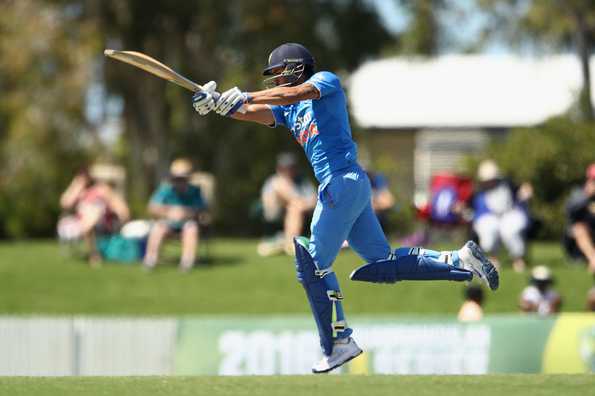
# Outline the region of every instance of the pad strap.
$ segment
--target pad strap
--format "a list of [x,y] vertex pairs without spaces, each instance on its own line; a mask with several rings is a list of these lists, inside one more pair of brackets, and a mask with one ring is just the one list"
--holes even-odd
[[468,281],[472,280],[473,276],[472,272],[464,269],[447,264],[443,261],[423,254],[423,249],[419,248],[411,248],[408,253],[403,255],[393,254],[387,259],[374,262],[363,265],[354,270],[350,276],[350,280],[363,281],[377,283],[393,283],[404,280],[437,280]]
[[330,356],[332,353],[334,342],[337,338],[344,338],[349,336],[352,332],[345,320],[341,302],[343,298],[336,275],[330,268],[324,269],[319,269],[315,264],[311,256],[303,239],[296,239],[294,243],[296,254],[296,268],[298,280],[303,286],[309,301],[312,312],[317,325],[322,348],[325,355]]

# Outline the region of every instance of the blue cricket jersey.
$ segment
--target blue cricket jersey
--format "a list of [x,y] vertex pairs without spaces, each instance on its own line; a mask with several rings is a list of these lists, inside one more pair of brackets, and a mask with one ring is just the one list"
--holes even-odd
[[352,137],[347,110],[346,96],[336,75],[327,71],[322,71],[313,75],[306,83],[312,84],[320,93],[320,99],[308,100],[285,106],[270,106],[275,119],[275,126],[283,125],[290,129],[292,135],[303,148],[316,176],[317,180],[322,184],[328,181],[335,172],[353,167],[357,161],[357,147]]

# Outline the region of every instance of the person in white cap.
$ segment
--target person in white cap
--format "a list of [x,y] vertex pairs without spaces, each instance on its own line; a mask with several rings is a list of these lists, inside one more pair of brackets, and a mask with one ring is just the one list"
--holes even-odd
[[180,261],[180,271],[185,272],[189,271],[194,265],[199,236],[198,216],[207,208],[199,187],[189,184],[189,179],[192,173],[192,165],[189,160],[182,158],[173,161],[170,167],[170,174],[169,181],[161,184],[159,188],[152,196],[149,205],[149,211],[156,219],[148,237],[147,250],[143,262],[145,269],[150,270],[154,268],[158,261],[159,252],[162,242],[166,236],[173,233],[180,233],[182,245],[182,253]]
[[562,301],[561,297],[553,288],[554,280],[550,270],[547,266],[540,265],[533,268],[530,279],[530,284],[522,291],[519,304],[522,311],[528,313],[536,313],[542,316],[554,314],[560,311]]
[[526,251],[526,242],[524,234],[529,225],[529,219],[527,207],[527,203],[533,194],[532,187],[526,182],[517,190],[509,181],[504,178],[495,162],[491,160],[486,160],[480,163],[478,170],[479,192],[472,197],[473,219],[473,229],[478,236],[481,248],[489,254],[495,255],[500,243],[504,244],[513,262],[513,269],[518,272],[523,272],[526,266],[524,258]]

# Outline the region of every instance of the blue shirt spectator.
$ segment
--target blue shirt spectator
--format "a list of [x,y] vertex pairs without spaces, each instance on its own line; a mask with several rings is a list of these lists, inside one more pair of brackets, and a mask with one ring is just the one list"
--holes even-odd
[[178,206],[182,206],[198,210],[202,210],[206,209],[206,205],[199,187],[189,184],[187,186],[184,190],[178,190],[170,182],[163,182],[153,194],[150,200],[150,203],[159,205]]
[[189,183],[189,178],[193,168],[189,160],[179,159],[173,162],[170,168],[170,177],[168,182],[162,183],[152,196],[149,205],[149,211],[156,219],[149,236],[144,262],[145,269],[153,269],[157,263],[160,246],[166,236],[172,233],[180,233],[182,244],[182,256],[180,262],[180,270],[187,271],[191,269],[194,264],[199,236],[198,218],[200,213],[206,209],[206,203],[199,188]]

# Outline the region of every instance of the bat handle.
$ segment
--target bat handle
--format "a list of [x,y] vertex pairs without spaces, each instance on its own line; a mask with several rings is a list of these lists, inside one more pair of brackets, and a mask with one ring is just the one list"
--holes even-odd
[[[215,91],[215,92],[212,93],[212,96],[215,101],[218,101],[221,95],[220,93]],[[246,112],[245,107],[242,105],[237,111],[242,114],[245,114]]]

